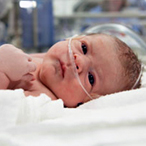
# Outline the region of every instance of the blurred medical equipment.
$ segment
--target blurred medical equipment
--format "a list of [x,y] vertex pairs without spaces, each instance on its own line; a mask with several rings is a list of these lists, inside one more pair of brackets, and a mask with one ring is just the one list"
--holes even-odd
[[53,17],[53,13],[52,0],[47,0],[43,1],[41,0],[33,1],[29,1],[21,0],[19,3],[20,12],[20,16],[22,33],[22,47],[23,47],[29,50],[29,49],[34,48],[36,49],[37,48],[39,52],[42,52],[45,47],[49,48],[51,46],[54,44],[54,28]]
[[12,0],[0,0],[0,18],[2,18],[6,15],[8,11],[12,6]]
[[139,0],[138,4],[140,9],[142,10],[146,10],[146,0]]
[[7,28],[5,27],[7,27],[5,23],[6,23],[5,20],[6,22],[5,18],[6,20],[5,16],[6,18],[8,14],[10,9],[11,9],[12,5],[12,0],[0,0],[0,45],[4,43],[5,43],[6,39],[7,32]]

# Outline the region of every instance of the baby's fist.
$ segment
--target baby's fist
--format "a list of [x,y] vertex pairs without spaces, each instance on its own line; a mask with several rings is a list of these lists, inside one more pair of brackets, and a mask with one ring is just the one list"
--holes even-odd
[[36,69],[36,65],[32,62],[32,58],[27,54],[26,54],[21,50],[17,48],[12,45],[8,44],[7,44],[0,46],[0,71],[6,74],[7,77],[12,81],[16,81],[20,80],[23,76],[25,76],[31,72],[35,71]]

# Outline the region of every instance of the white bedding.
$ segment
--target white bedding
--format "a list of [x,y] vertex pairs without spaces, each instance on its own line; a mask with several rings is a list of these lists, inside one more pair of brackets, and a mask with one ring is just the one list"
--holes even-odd
[[[44,94],[43,94],[36,98],[31,96],[25,98],[22,90],[17,90],[13,91],[9,90],[0,90],[0,146],[65,146],[132,146],[146,146],[146,88],[144,87],[143,88],[135,90],[121,92],[115,94],[107,95],[95,100],[93,100],[75,109],[71,108],[64,108],[62,100],[51,101],[51,99]],[[143,79],[143,85],[145,87],[145,82]]]

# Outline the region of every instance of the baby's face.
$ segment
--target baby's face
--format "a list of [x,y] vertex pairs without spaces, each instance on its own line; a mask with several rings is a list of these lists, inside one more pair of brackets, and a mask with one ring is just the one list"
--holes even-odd
[[[100,35],[89,35],[91,36],[86,36],[75,39],[72,40],[71,45],[72,50],[74,55],[75,62],[80,79],[83,85],[90,95],[94,95],[96,94],[103,95],[115,92],[120,90],[120,86],[119,84],[121,77],[122,71],[122,67],[120,62],[118,58],[117,52],[115,48],[113,43],[113,39],[106,36]],[[49,49],[45,57],[41,67],[40,74],[40,79],[56,96],[58,98],[62,99],[67,107],[75,107],[79,103],[83,103],[88,101],[91,99],[87,95],[83,90],[77,80],[72,70],[68,53],[68,40],[62,41],[57,43]],[[94,96],[95,99],[99,96]]]

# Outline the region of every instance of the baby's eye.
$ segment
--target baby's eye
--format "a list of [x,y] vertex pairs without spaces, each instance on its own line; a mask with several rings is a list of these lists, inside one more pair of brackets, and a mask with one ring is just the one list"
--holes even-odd
[[94,77],[90,72],[88,75],[88,77],[89,81],[92,87],[94,84],[94,80],[95,82]]
[[87,47],[83,42],[81,48],[82,46],[82,50],[85,55],[87,52]]

